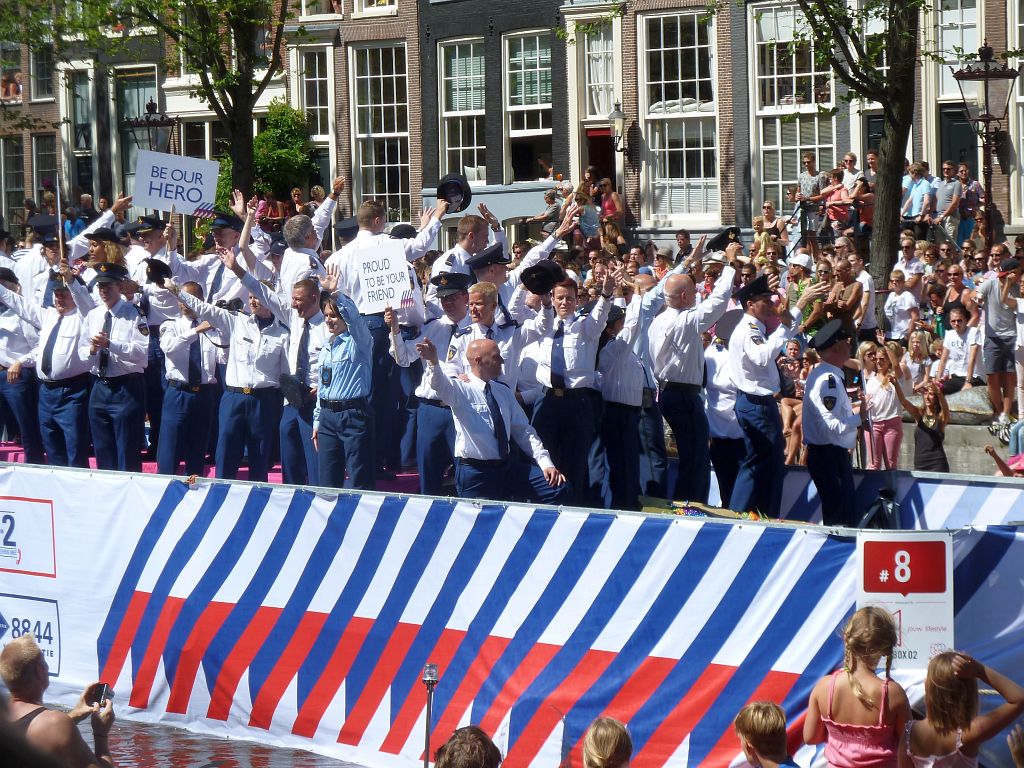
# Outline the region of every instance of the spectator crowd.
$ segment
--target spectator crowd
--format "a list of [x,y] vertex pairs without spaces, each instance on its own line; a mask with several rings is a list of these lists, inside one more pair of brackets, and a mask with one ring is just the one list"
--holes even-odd
[[[50,198],[21,243],[5,232],[0,239],[0,366],[8,435],[18,435],[28,462],[76,466],[138,471],[147,452],[161,473],[201,475],[212,461],[218,478],[234,478],[245,462],[252,480],[265,480],[277,459],[287,483],[371,489],[398,471],[415,467],[424,494],[638,509],[644,496],[707,503],[713,466],[723,506],[778,517],[784,464],[807,464],[825,505],[827,522],[855,524],[854,510],[840,503],[854,458],[868,469],[897,468],[906,413],[914,424],[916,470],[949,471],[942,441],[950,419],[949,396],[978,386],[992,407],[991,432],[1020,453],[1024,439],[1013,416],[1023,399],[1018,305],[1021,264],[1005,242],[986,249],[982,214],[986,196],[965,165],[945,162],[937,179],[924,163],[908,163],[899,254],[874,255],[893,266],[887,286],[877,286],[868,268],[877,156],[869,151],[863,172],[850,152],[839,168],[819,172],[812,152],[786,200],[765,200],[746,248],[736,227],[695,241],[679,229],[672,248],[627,240],[625,206],[611,181],[589,168],[582,183],[560,182],[543,196],[543,210],[517,223],[528,236],[510,244],[502,222],[484,205],[463,212],[470,190],[450,181],[416,224],[388,222],[384,205],[366,200],[351,219],[335,220],[344,180],[278,201],[272,194],[246,201],[238,191],[200,248],[181,250],[174,225],[151,215],[127,222],[128,196],[94,206],[88,194],[59,218]],[[367,255],[398,248],[408,263],[408,283],[384,309],[373,303],[364,279]],[[461,213],[450,248],[430,251],[451,213]],[[679,466],[670,484],[668,457],[673,443]]]

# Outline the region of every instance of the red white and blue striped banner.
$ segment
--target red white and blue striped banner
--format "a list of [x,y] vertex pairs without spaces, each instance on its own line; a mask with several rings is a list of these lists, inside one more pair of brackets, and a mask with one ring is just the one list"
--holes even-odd
[[[750,700],[770,699],[783,703],[798,747],[799,722],[814,682],[842,662],[838,629],[853,608],[856,584],[854,539],[803,526],[736,524],[664,517],[492,505],[370,494],[327,495],[292,488],[230,483],[189,485],[162,477],[21,467],[0,470],[0,644],[28,629],[39,634],[53,671],[51,696],[71,704],[84,685],[98,679],[113,685],[117,716],[176,724],[199,731],[310,749],[369,766],[412,768],[422,763],[425,707],[421,670],[428,661],[441,667],[431,720],[434,749],[458,726],[475,722],[494,736],[509,766],[579,764],[580,739],[592,718],[606,713],[627,721],[635,743],[635,766],[728,766],[740,752],[730,724],[737,710]],[[1023,541],[1009,528],[965,529],[954,536],[958,644],[1007,669],[1024,669],[1019,616]]]

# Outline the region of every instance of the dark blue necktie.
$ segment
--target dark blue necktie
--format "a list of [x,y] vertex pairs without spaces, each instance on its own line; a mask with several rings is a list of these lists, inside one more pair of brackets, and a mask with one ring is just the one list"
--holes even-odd
[[139,307],[142,316],[148,323],[148,317],[150,306],[150,300],[144,288],[140,287],[141,295],[140,293]]
[[553,388],[560,389],[566,388],[564,377],[566,366],[563,343],[564,341],[564,321],[560,320],[553,337],[551,353],[551,362],[550,366],[551,374],[551,384]]
[[309,349],[308,349],[310,329],[310,325],[307,319],[303,325],[303,329],[300,335],[298,343],[296,370],[295,375],[303,385],[306,385],[309,371]]
[[[202,364],[201,335],[197,334],[197,337],[190,343],[189,350],[189,360],[188,383],[189,387],[196,387],[201,385],[202,381]],[[198,322],[194,319],[191,324],[193,329],[198,326]]]
[[43,350],[40,368],[43,374],[49,377],[52,371],[52,361],[53,351],[58,337],[61,324],[63,320],[63,315],[58,314],[58,319],[46,341]]
[[45,287],[42,305],[45,309],[53,306],[53,290],[51,278],[53,273],[47,273],[47,283]]
[[109,338],[112,328],[112,314],[109,310],[105,313],[104,322],[100,333],[106,334],[108,342],[108,346],[99,350],[99,376],[102,378],[106,377],[108,368],[110,355],[109,351]]
[[493,332],[492,328],[489,327],[486,331],[485,335],[486,339],[491,340],[493,339]]
[[500,458],[503,459],[507,458],[509,454],[509,440],[501,410],[496,398],[493,393],[491,382],[486,382],[484,389],[485,397],[492,418],[494,435],[497,443]]
[[225,265],[222,261],[215,273],[210,289],[208,302],[213,303],[217,294],[221,288],[225,267]]

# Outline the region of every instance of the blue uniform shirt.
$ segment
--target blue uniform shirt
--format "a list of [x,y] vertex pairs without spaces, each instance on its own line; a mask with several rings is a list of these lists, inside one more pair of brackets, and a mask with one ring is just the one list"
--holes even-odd
[[343,294],[335,293],[334,300],[341,316],[348,326],[348,330],[331,338],[321,350],[318,363],[319,373],[319,386],[317,403],[313,417],[314,428],[318,426],[320,413],[320,400],[340,401],[369,396],[371,391],[373,341],[365,319],[360,315],[354,302]]

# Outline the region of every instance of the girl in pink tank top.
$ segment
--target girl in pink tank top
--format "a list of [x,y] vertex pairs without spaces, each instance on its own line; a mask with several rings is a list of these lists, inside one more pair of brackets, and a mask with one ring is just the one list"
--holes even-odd
[[[1024,689],[1000,673],[959,652],[950,651],[938,655],[931,660],[925,682],[925,701],[927,717],[920,722],[908,723],[899,748],[899,768],[977,768],[980,747],[1016,720],[1024,710]],[[987,684],[1005,699],[1004,704],[985,714],[979,714],[978,679]]]
[[[809,744],[826,742],[825,757],[830,768],[896,768],[899,736],[911,715],[905,691],[889,677],[893,649],[897,642],[897,631],[891,615],[881,608],[869,606],[858,610],[844,628],[844,668],[819,681],[811,694],[804,726],[804,741]],[[883,655],[885,659],[885,679],[878,677],[875,671]]]

